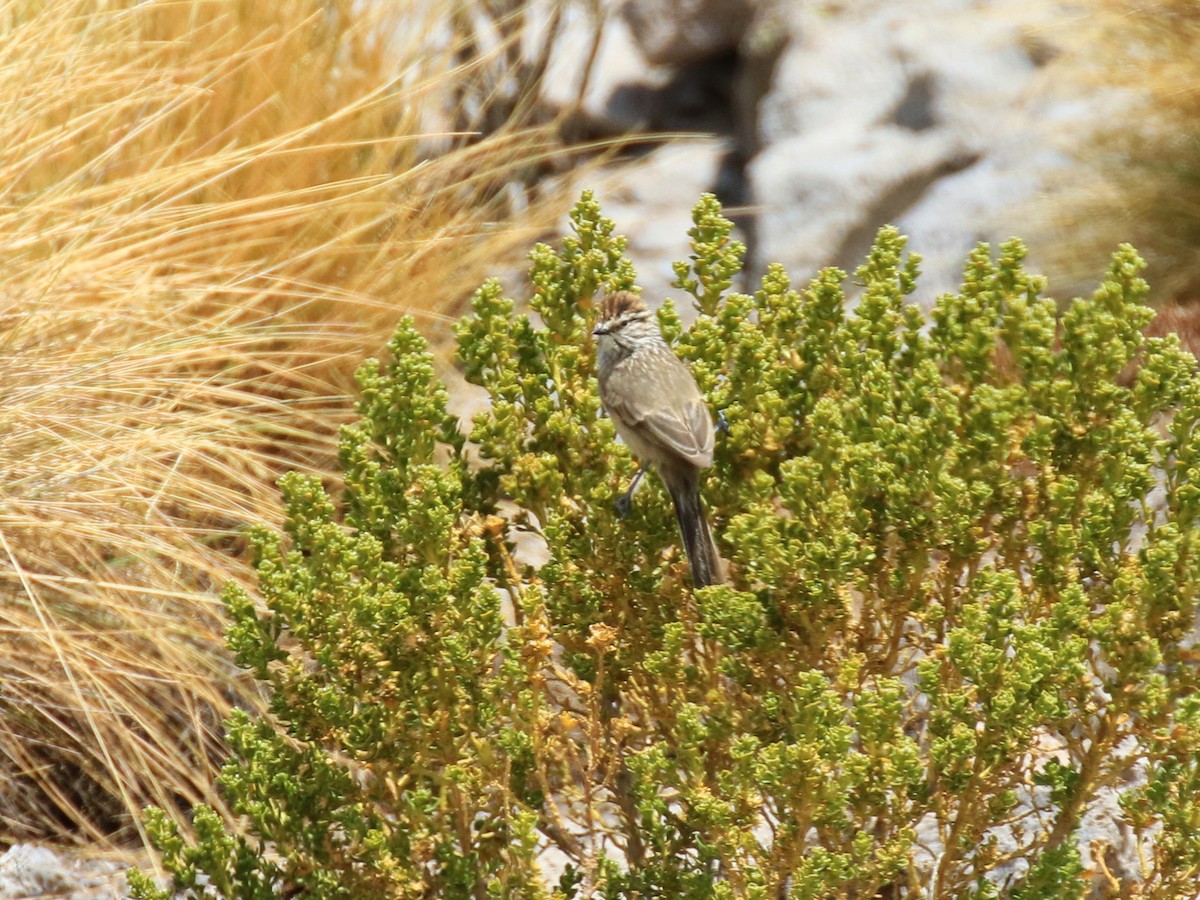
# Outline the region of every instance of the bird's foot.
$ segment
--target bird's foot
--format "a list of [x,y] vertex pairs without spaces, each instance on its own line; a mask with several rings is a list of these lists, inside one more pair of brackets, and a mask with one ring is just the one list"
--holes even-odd
[[620,518],[625,518],[631,510],[633,495],[639,484],[647,468],[647,464],[642,464],[634,476],[626,492],[617,498],[615,505],[617,513]]
[[615,502],[615,507],[618,517],[623,519],[627,517],[631,511],[632,503],[632,491],[630,490],[619,496]]

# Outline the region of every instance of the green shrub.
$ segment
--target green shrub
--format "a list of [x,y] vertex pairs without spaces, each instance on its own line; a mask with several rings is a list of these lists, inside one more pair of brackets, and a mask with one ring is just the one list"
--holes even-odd
[[[728,425],[704,488],[732,583],[692,592],[666,495],[652,478],[624,520],[613,509],[636,465],[599,411],[589,334],[593,294],[635,284],[622,241],[586,194],[561,249],[532,251],[532,320],[489,281],[458,328],[459,360],[492,401],[463,440],[423,343],[408,320],[398,326],[387,363],[362,367],[360,421],[341,436],[345,484],[339,503],[312,477],[286,477],[287,536],[255,531],[265,617],[238,588],[227,589],[231,647],[271,692],[272,719],[228,721],[233,756],[221,779],[240,829],[199,808],[192,843],[154,812],[148,819],[176,887],[195,897],[578,897],[1084,896],[1090,875],[1133,878],[1149,896],[1192,896],[1200,886],[1200,714],[1191,636],[1200,568],[1200,376],[1174,339],[1146,339],[1140,259],[1121,247],[1100,290],[1059,316],[1013,240],[993,260],[983,245],[966,262],[962,293],[939,297],[929,322],[905,299],[917,286],[918,260],[888,228],[856,275],[858,305],[845,313],[844,273],[828,269],[800,292],[773,266],[753,296],[728,291],[744,253],[711,196],[695,208],[694,257],[676,270],[699,315],[686,331],[669,301],[658,317]],[[1141,872],[1111,873],[1076,841],[1079,824],[1100,790],[1116,786],[1144,862]],[[135,897],[167,897],[139,873]]]

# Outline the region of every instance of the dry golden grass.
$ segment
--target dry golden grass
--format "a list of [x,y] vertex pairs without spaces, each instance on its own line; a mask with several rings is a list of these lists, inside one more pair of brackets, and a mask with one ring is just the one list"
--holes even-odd
[[437,2],[166,0],[96,4],[90,0],[0,2],[0,627],[0,841],[52,837],[85,843],[133,837],[142,805],[221,804],[212,789],[212,761],[220,756],[219,719],[229,705],[262,703],[224,654],[217,590],[228,579],[248,578],[236,530],[246,522],[278,520],[275,478],[284,468],[328,469],[337,427],[348,415],[354,366],[381,349],[401,312],[418,312],[432,332],[482,275],[551,220],[553,202],[524,213],[522,230],[503,223],[502,184],[513,172],[554,151],[547,134],[504,132],[473,142],[429,139],[472,76],[445,35],[448,12]]
[[1093,127],[1055,136],[1081,165],[1078,177],[1062,187],[1040,211],[1046,223],[1042,237],[1051,249],[1052,280],[1085,287],[1118,242],[1131,241],[1149,261],[1147,276],[1159,300],[1187,304],[1200,301],[1200,5],[1194,0],[1084,0],[1063,34],[1069,47],[1053,71],[1066,90],[1090,95],[1089,106],[1098,112]]

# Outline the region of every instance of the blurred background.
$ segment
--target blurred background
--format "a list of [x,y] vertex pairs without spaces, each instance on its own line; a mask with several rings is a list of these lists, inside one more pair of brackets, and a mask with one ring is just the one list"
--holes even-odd
[[590,186],[625,235],[651,301],[671,295],[671,261],[686,257],[690,210],[702,191],[715,192],[736,220],[750,256],[744,291],[771,261],[785,264],[798,284],[827,264],[854,270],[881,224],[898,224],[925,261],[918,303],[955,288],[965,252],[977,242],[1023,236],[1059,298],[1091,289],[1118,242],[1132,241],[1147,258],[1160,330],[1178,330],[1194,350],[1200,337],[1200,5],[1182,0],[920,0],[903,4],[878,0],[242,0],[0,0],[0,630],[0,897],[120,890],[112,873],[143,845],[139,809],[156,802],[181,816],[198,800],[222,807],[212,779],[224,755],[219,722],[233,704],[260,711],[265,701],[225,653],[219,590],[229,580],[250,584],[243,526],[280,519],[274,479],[290,468],[319,473],[336,487],[336,430],[353,415],[354,368],[382,350],[400,314],[411,314],[446,359],[451,325],[485,275],[517,281],[533,242],[554,239],[578,190]]
[[[1197,136],[1200,6],[1186,2],[934,0],[903,4],[859,0],[820,2],[627,0],[608,15],[580,113],[590,133],[683,132],[693,134],[648,150],[610,184],[606,206],[629,233],[648,285],[666,291],[671,269],[659,258],[683,254],[689,201],[699,190],[713,191],[739,215],[755,279],[768,262],[782,262],[799,282],[827,264],[854,270],[881,224],[897,224],[924,258],[923,302],[957,286],[963,257],[976,242],[1022,236],[1059,293],[1088,290],[1118,242],[1131,240],[1148,256],[1159,301],[1185,300],[1196,291]],[[581,55],[566,44],[555,60],[566,74],[580,67]]]

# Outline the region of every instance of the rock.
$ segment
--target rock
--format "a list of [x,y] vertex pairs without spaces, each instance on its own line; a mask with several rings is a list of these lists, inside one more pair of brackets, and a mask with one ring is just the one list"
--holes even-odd
[[544,96],[551,107],[573,113],[577,130],[583,134],[609,136],[640,132],[686,132],[728,134],[734,129],[731,91],[737,62],[729,55],[676,66],[648,66],[636,44],[637,36],[625,18],[609,11],[600,32],[600,40],[581,100],[579,92],[587,69],[595,36],[595,21],[573,5],[565,7],[562,30],[553,47]]
[[749,175],[759,212],[759,226],[754,268],[761,270],[769,262],[781,262],[796,280],[806,280],[824,265],[857,266],[879,226],[895,220],[915,197],[946,173],[960,169],[971,160],[962,144],[945,134],[914,133],[894,125],[863,131],[851,128],[828,129],[771,144],[750,164]]
[[[1124,821],[1124,815],[1119,804],[1119,798],[1128,788],[1105,786],[1100,788],[1081,819],[1076,839],[1080,856],[1090,874],[1092,897],[1134,896],[1134,886],[1142,881],[1141,866],[1136,839],[1132,831]],[[1139,780],[1144,782],[1144,774],[1139,771]]]
[[0,897],[10,898],[40,897],[49,894],[66,893],[76,886],[76,879],[58,855],[48,848],[25,844],[18,844],[10,848],[0,859]]
[[18,844],[11,847],[0,859],[0,898],[15,900],[19,898],[38,898],[52,896],[78,900],[109,899],[127,896],[127,887],[123,865],[104,859],[72,859],[49,848],[27,844]]
[[[923,273],[918,300],[928,308],[939,293],[958,290],[964,258],[980,240],[996,245],[1014,235],[1031,241],[1029,262],[1032,272],[1040,269],[1036,238],[1044,225],[1028,221],[1036,199],[1070,167],[1070,161],[1044,134],[1057,130],[1068,131],[1080,127],[1088,112],[1085,106],[1048,97],[1022,101],[1019,109],[992,116],[992,134],[985,140],[969,130],[984,123],[967,124],[962,132],[965,143],[980,155],[977,164],[935,182],[894,221],[910,239],[910,248],[923,255]],[[1058,282],[1051,287],[1058,292],[1065,286]]]
[[670,295],[686,314],[690,308],[680,291],[669,286],[675,277],[671,267],[673,261],[686,259],[690,251],[687,233],[691,226],[691,210],[703,192],[713,191],[719,179],[723,161],[729,150],[729,142],[723,139],[705,138],[672,142],[650,152],[635,165],[624,164],[610,171],[596,193],[606,215],[616,221],[618,232],[630,238],[628,254],[636,266],[645,297],[654,305]]
[[909,247],[925,257],[921,299],[928,305],[936,293],[956,287],[964,254],[980,239],[997,242],[1022,229],[1009,212],[1014,203],[1034,194],[1062,162],[1041,131],[1043,121],[1070,122],[1063,105],[1044,99],[1035,89],[1039,68],[1054,52],[1039,27],[1061,11],[1061,4],[1051,3],[1018,12],[997,0],[928,0],[915,6],[863,0],[852,4],[780,4],[764,7],[747,34],[749,65],[771,66],[770,88],[759,104],[755,140],[761,149],[746,169],[752,198],[759,208],[755,270],[779,260],[801,281],[824,265],[857,266],[880,226],[895,223],[913,238]]
[[753,4],[748,0],[628,0],[622,9],[622,13],[645,60],[653,66],[678,66],[699,62],[733,50],[738,47],[752,18]]
[[850,10],[831,15],[816,4],[781,4],[771,10],[770,27],[756,22],[753,40],[767,45],[768,56],[773,45],[779,55],[773,69],[770,88],[759,104],[757,123],[759,144],[767,146],[802,135],[835,129],[848,136],[884,124],[905,93],[905,65],[894,49],[892,36],[904,18],[904,9],[897,4],[890,9],[872,0],[863,0]]
[[923,273],[915,300],[928,310],[940,294],[957,291],[961,281],[961,271],[968,254],[981,240],[995,245],[1019,230],[1012,221],[1008,203],[1034,195],[1043,183],[1044,173],[1052,170],[1057,161],[1051,158],[1035,161],[993,154],[984,156],[973,166],[932,183],[920,199],[895,219],[895,223],[910,239],[909,248],[921,255]]
[[[605,17],[595,58],[587,72],[597,22],[574,4],[565,5],[562,29],[553,46],[545,86],[545,100],[558,109],[573,110],[587,130],[601,134],[612,135],[648,129],[657,103],[657,92],[670,82],[671,71],[647,66],[624,19],[616,14],[610,2],[602,13]],[[587,83],[581,99],[579,92],[586,75]]]
[[814,4],[784,4],[761,15],[749,33],[748,42],[785,45],[758,119],[764,144],[834,124],[866,129],[888,123],[918,131],[935,127],[974,131],[974,137],[989,141],[998,135],[996,125],[1020,110],[1031,96],[1031,81],[1044,54],[1035,53],[1029,34],[1061,10],[1060,4],[1050,3],[1016,13],[998,0],[931,0],[910,6],[863,0],[834,12]]
[[[894,223],[911,236],[910,247],[925,259],[919,300],[928,307],[939,293],[957,288],[963,257],[980,239],[994,243],[1034,230],[1016,206],[1040,193],[1066,163],[1047,133],[1070,131],[1089,111],[1089,105],[1051,99],[1038,89],[1040,71],[1057,52],[1050,26],[1065,7],[1060,1],[1016,9],[1000,0],[929,0],[907,5],[876,0],[807,4],[770,0],[668,2],[664,0],[604,0],[607,24],[582,106],[582,122],[595,133],[612,134],[641,129],[707,133],[724,138],[714,163],[674,165],[675,150],[648,156],[649,177],[633,173],[606,200],[606,210],[633,239],[632,251],[655,293],[662,293],[671,279],[670,263],[687,245],[670,229],[685,228],[697,193],[722,185],[721,196],[755,210],[746,216],[751,285],[768,262],[783,262],[801,282],[823,265],[858,266],[879,226]],[[562,106],[573,103],[594,23],[572,4],[548,85]]]

